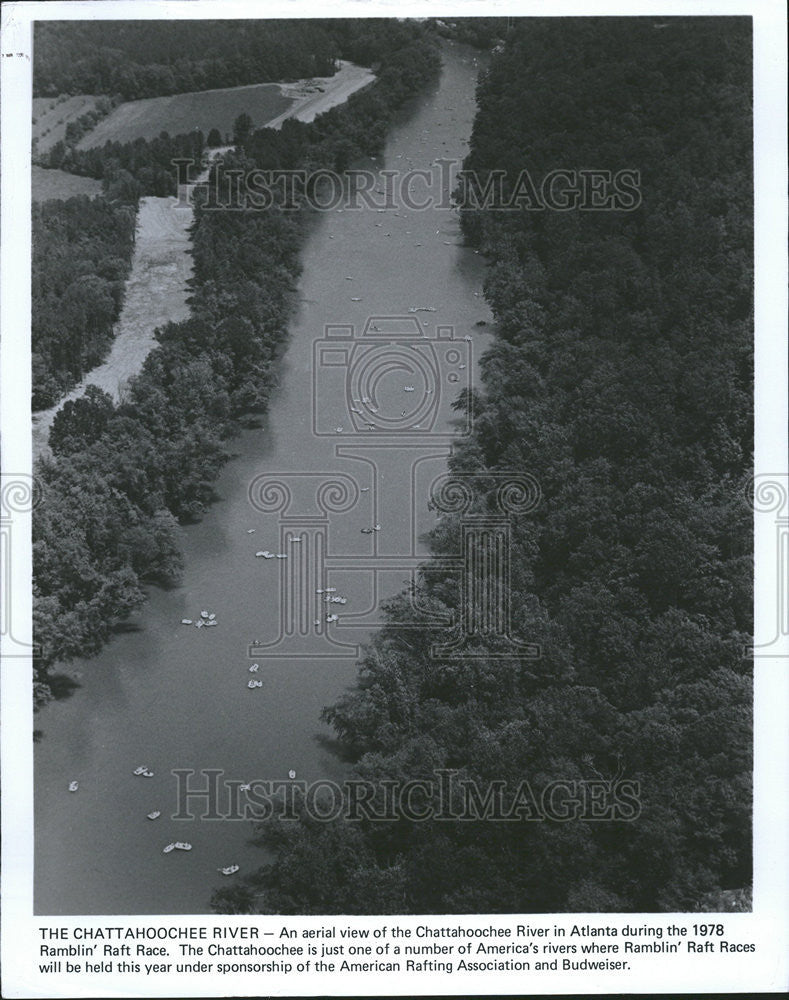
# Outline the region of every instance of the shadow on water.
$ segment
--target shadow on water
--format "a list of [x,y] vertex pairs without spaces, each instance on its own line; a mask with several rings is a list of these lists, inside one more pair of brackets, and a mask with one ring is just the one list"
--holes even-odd
[[53,695],[54,699],[59,701],[70,698],[75,690],[81,687],[80,683],[70,675],[61,673],[57,673],[49,676],[48,683]]
[[[113,626],[112,631],[115,635],[132,634],[144,631],[144,625],[139,621],[121,621]],[[163,587],[160,589],[167,589]]]
[[338,738],[323,733],[314,735],[314,741],[322,748],[344,763],[353,763],[356,759],[356,757],[347,746],[342,743]]

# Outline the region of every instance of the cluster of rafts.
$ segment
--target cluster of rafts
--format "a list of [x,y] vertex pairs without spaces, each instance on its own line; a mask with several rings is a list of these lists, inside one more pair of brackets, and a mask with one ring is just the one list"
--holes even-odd
[[198,628],[211,627],[215,627],[219,624],[216,619],[216,614],[205,609],[200,612],[199,617],[195,620],[188,618],[183,618],[180,624],[187,625],[193,625]]
[[[163,848],[162,853],[169,854],[176,850],[188,852],[192,850],[192,844],[184,841],[170,842]],[[135,776],[150,778],[154,777],[154,772],[146,765],[140,765],[133,770]],[[235,874],[241,869],[238,863],[216,869],[222,874],[228,876]],[[161,810],[153,810],[147,814],[147,820],[154,821],[161,816]],[[79,781],[71,780],[68,786],[69,792],[76,793],[79,789]],[[295,772],[291,771],[290,775],[295,778]],[[241,787],[250,788],[249,784]]]
[[[316,589],[316,594],[323,596],[323,603],[345,605],[349,598],[336,594],[337,588],[333,587]],[[268,550],[262,550],[255,553],[255,557],[269,559],[273,558],[288,559],[288,553],[273,553]],[[329,612],[324,620],[330,625],[339,621],[339,615],[336,613]],[[370,534],[381,530],[380,523],[373,526],[360,529],[363,534]],[[253,679],[248,681],[248,688],[255,688],[264,686],[261,680]],[[249,668],[249,672],[256,673],[259,669],[259,664],[253,663]],[[314,619],[313,625],[317,627],[321,625],[321,619]],[[302,538],[289,538],[292,543],[300,543]],[[247,529],[248,534],[254,533],[255,529]],[[362,491],[366,492],[370,489],[363,486]]]

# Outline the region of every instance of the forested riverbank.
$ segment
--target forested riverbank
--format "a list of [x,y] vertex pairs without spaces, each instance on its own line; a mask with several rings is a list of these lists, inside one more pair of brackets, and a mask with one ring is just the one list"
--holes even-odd
[[122,202],[82,196],[63,200],[51,200],[32,206],[32,328],[33,410],[51,406],[88,371],[101,360],[112,339],[114,324],[120,314],[134,246],[137,201]]
[[[299,266],[299,251],[308,226],[308,211],[197,208],[193,234],[194,272],[190,318],[157,331],[158,344],[118,405],[98,389],[66,404],[55,419],[50,440],[53,455],[36,465],[44,497],[34,516],[34,631],[42,652],[35,665],[37,703],[51,697],[51,675],[56,664],[97,652],[124,618],[143,603],[145,581],[173,583],[181,570],[176,523],[198,518],[213,498],[213,483],[230,450],[230,440],[252,413],[261,419],[277,377],[277,361],[286,338]],[[438,72],[440,61],[434,40],[417,23],[399,24],[393,29],[380,22],[370,22],[347,36],[368,56],[375,50],[381,71],[376,84],[309,124],[295,122],[269,136],[285,136],[280,166],[336,165],[339,160],[378,152],[387,122],[408,99],[420,93]],[[240,164],[259,166],[253,132],[246,150],[219,168],[222,172]],[[133,169],[117,171],[113,181],[140,193]],[[371,133],[365,125],[374,118],[379,128]]]
[[[549,211],[525,200],[515,211],[464,204],[464,232],[490,261],[485,293],[497,320],[497,341],[484,360],[484,392],[478,394],[473,439],[456,447],[451,466],[456,477],[491,477],[480,510],[491,508],[497,472],[527,471],[539,481],[542,497],[536,510],[512,516],[510,601],[514,636],[541,648],[538,660],[504,658],[477,636],[474,659],[435,659],[429,651],[442,637],[427,621],[430,613],[463,615],[456,580],[428,562],[417,590],[426,625],[405,634],[395,626],[414,617],[413,602],[405,596],[390,603],[389,620],[360,663],[359,687],[324,711],[353,764],[353,777],[372,783],[434,782],[439,768],[472,782],[482,795],[502,781],[511,796],[526,780],[536,796],[559,781],[571,801],[595,785],[607,790],[608,821],[589,821],[589,801],[576,806],[587,818],[569,822],[540,821],[535,803],[521,799],[520,821],[412,822],[405,818],[314,821],[264,823],[258,837],[275,858],[238,886],[214,894],[217,912],[395,913],[713,910],[726,890],[747,906],[751,869],[752,679],[746,652],[752,628],[751,512],[746,501],[752,450],[752,203],[750,22],[743,18],[517,20],[478,90],[479,109],[466,166],[483,186],[495,170],[505,170],[505,204],[524,169],[537,184],[553,170],[635,170],[639,177],[640,204],[632,211]],[[431,539],[436,556],[458,551],[461,516],[444,514]],[[636,813],[617,817],[609,808],[623,782],[636,791]]]

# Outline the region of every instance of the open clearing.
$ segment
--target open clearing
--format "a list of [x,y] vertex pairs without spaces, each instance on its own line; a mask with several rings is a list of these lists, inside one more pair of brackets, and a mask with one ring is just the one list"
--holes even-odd
[[78,143],[77,149],[85,149],[102,145],[108,141],[129,142],[138,138],[153,139],[165,131],[172,135],[182,134],[199,127],[206,136],[212,128],[218,128],[223,138],[232,134],[234,120],[242,113],[249,114],[255,128],[266,126],[278,129],[287,117],[310,123],[316,116],[345,101],[351,94],[372,82],[376,76],[369,70],[343,60],[334,76],[308,79],[286,84],[271,83],[196,92],[129,102],[120,105]]
[[97,97],[90,95],[79,95],[71,97],[33,98],[32,103],[32,139],[37,141],[38,152],[46,152],[57,142],[65,137],[66,125],[92,109],[96,105]]
[[241,87],[195,92],[128,102],[120,105],[77,144],[78,150],[104,145],[107,141],[128,142],[139,138],[154,139],[164,131],[173,136],[200,128],[206,136],[212,128],[218,128],[223,138],[232,132],[235,119],[244,112],[249,115],[255,127],[260,127],[290,107],[294,101],[283,96],[279,84],[268,83]]
[[65,199],[80,195],[96,196],[102,193],[102,182],[92,178],[78,176],[61,170],[53,169],[45,169],[33,164],[32,169],[32,201],[43,201],[51,199]]

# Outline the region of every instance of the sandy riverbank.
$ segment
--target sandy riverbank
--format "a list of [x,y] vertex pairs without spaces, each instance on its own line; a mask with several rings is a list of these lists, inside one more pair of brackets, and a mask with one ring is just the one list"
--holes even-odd
[[312,122],[317,116],[347,100],[350,95],[373,82],[375,77],[371,70],[341,60],[339,71],[332,76],[299,81],[295,83],[281,85],[283,96],[294,99],[296,103],[290,108],[267,123],[266,127],[278,129],[286,119],[291,118],[307,123]]

